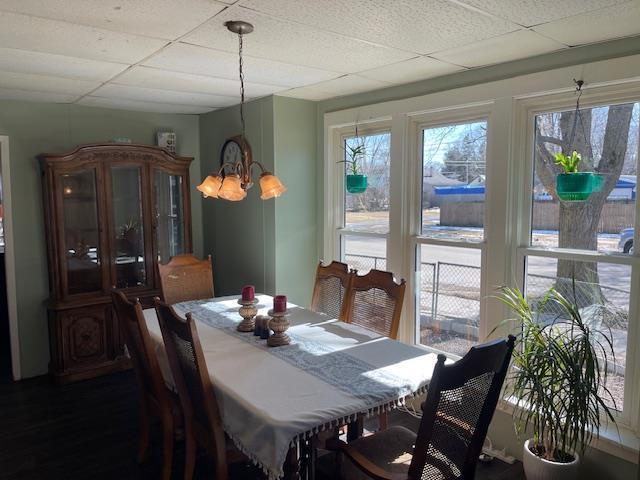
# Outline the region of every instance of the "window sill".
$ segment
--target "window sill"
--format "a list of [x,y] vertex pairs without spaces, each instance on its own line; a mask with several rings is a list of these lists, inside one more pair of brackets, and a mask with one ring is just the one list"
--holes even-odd
[[[631,429],[623,425],[616,426],[609,423],[601,428],[599,438],[594,438],[589,448],[595,449],[624,460],[635,464],[639,464],[640,442],[640,437]],[[497,410],[512,416],[517,405],[511,401],[501,400],[498,405]]]

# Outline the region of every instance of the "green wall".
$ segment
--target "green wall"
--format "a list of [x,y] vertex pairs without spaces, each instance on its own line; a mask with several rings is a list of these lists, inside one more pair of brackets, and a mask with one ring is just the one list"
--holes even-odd
[[[250,283],[255,285],[257,290],[271,294],[280,293],[288,295],[291,301],[305,306],[309,303],[314,278],[317,247],[316,194],[316,135],[315,130],[316,108],[313,102],[280,97],[269,97],[250,102],[245,107],[246,135],[251,145],[254,158],[281,178],[288,190],[282,197],[262,202],[257,182],[243,202],[232,202],[210,199],[203,199],[204,233],[204,252],[214,257],[214,271],[217,295],[237,294],[243,285]],[[226,139],[240,132],[239,107],[232,107],[202,115],[200,121],[202,164],[202,176],[218,169],[220,149]]]
[[[244,284],[253,284],[258,292],[275,292],[275,265],[273,257],[274,246],[274,201],[262,201],[259,197],[259,187],[256,183],[242,202],[232,202],[216,199],[203,199],[203,234],[204,254],[212,254],[216,295],[238,294]],[[220,168],[220,150],[225,140],[241,132],[238,106],[211,112],[200,117],[201,147],[202,156],[201,177]],[[245,105],[246,135],[252,148],[253,158],[263,164],[266,168],[273,169],[273,96],[250,102]]]
[[316,108],[313,102],[275,96],[274,103],[275,170],[289,190],[276,202],[276,284],[278,293],[286,294],[295,303],[307,306],[310,302],[317,261],[316,189],[323,184],[316,178],[316,159],[315,155],[316,143],[315,126]]
[[[195,157],[191,170],[191,186],[196,186],[200,176],[198,118],[194,115],[153,114],[68,105],[7,101],[0,101],[0,135],[9,135],[11,173],[10,192],[13,204],[13,218],[16,270],[18,321],[21,355],[21,371],[23,378],[47,373],[49,358],[49,349],[46,310],[45,306],[49,292],[40,173],[36,155],[44,152],[51,153],[66,152],[81,144],[107,142],[116,137],[130,138],[134,143],[155,144],[155,131],[162,129],[173,129],[178,135],[178,152],[182,155]],[[192,210],[194,250],[199,256],[202,252],[201,202],[192,187]]]

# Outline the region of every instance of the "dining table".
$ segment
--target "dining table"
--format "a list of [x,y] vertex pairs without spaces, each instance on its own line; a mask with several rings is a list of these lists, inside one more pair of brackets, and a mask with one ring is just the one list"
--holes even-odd
[[[314,479],[315,440],[321,432],[360,421],[363,417],[388,411],[425,392],[438,357],[423,348],[399,342],[354,324],[346,323],[291,303],[287,304],[290,344],[276,347],[267,346],[267,341],[249,332],[239,332],[237,327],[241,320],[237,295],[173,304],[174,311],[183,318],[189,311],[194,318],[226,434],[240,450],[271,479]],[[161,332],[154,309],[144,309],[144,315],[165,380],[171,386],[172,378],[164,349]],[[271,295],[256,295],[258,315],[266,315],[274,303]]]

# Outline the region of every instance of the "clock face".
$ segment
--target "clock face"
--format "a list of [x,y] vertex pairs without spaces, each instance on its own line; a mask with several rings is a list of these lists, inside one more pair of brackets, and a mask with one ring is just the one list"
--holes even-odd
[[232,140],[228,140],[223,146],[223,150],[221,156],[221,163],[229,163],[233,164],[239,161],[242,161],[242,151],[240,145],[236,141]]

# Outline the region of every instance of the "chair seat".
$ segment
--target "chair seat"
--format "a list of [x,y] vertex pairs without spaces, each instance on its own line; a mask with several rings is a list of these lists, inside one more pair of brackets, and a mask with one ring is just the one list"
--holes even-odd
[[[361,453],[379,467],[391,473],[407,473],[409,468],[416,439],[416,434],[407,428],[399,426],[394,426],[387,429],[365,437],[360,438],[349,443],[349,445]],[[371,480],[368,476],[359,469],[344,455],[340,471],[341,478],[352,480]]]

